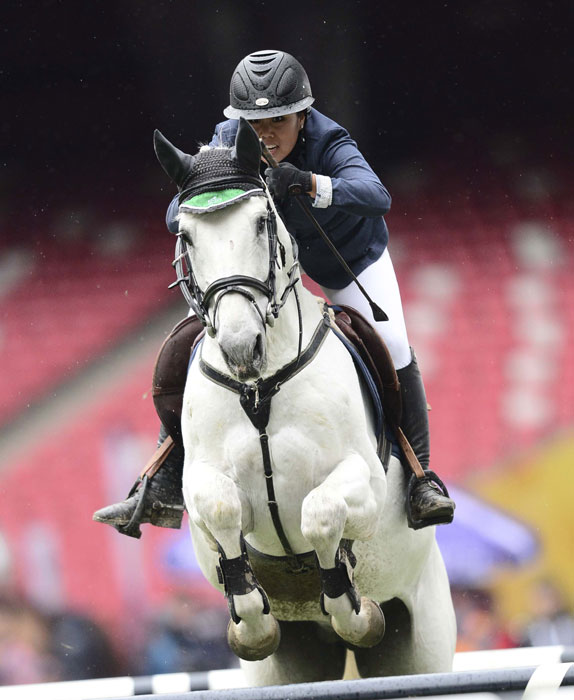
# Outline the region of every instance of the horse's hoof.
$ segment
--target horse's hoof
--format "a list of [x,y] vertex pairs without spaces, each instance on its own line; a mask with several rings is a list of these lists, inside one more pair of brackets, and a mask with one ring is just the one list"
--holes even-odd
[[230,620],[227,631],[227,635],[228,643],[232,651],[240,658],[249,661],[257,661],[262,660],[275,652],[279,645],[281,636],[280,631],[280,627],[276,619],[270,614],[270,619],[272,623],[269,633],[254,646],[247,644],[241,639],[241,632],[238,626],[242,623],[237,624]]
[[383,638],[385,631],[385,619],[381,608],[376,602],[369,598],[361,597],[361,606],[359,614],[363,619],[362,631],[357,630],[357,633],[344,633],[338,629],[335,620],[332,619],[333,628],[342,639],[353,646],[364,648],[370,648],[375,646],[380,643]]
[[375,646],[380,643],[384,636],[386,627],[384,615],[380,605],[371,599],[362,596],[361,601],[361,611],[365,607],[365,614],[369,620],[368,631],[361,641],[357,646],[368,648]]

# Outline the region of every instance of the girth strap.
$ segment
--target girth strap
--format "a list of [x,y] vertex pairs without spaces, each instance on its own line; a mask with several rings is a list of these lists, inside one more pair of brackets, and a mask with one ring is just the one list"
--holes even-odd
[[270,415],[271,399],[280,389],[281,385],[297,374],[313,360],[321,347],[331,327],[328,313],[325,312],[305,350],[295,359],[277,371],[274,375],[251,384],[242,383],[221,372],[207,363],[200,357],[199,363],[200,371],[213,382],[238,394],[242,408],[259,433],[267,495],[267,503],[275,530],[287,557],[291,560],[294,572],[307,570],[305,565],[300,561],[290,544],[281,522],[274,489],[271,452],[269,446],[269,437],[266,431]]

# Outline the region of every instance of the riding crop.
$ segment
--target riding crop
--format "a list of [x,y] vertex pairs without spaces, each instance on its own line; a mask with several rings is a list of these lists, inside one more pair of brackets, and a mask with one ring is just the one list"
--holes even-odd
[[[316,229],[335,257],[356,284],[363,295],[370,305],[373,315],[374,321],[388,321],[388,316],[371,298],[327,235],[310,210],[305,202],[297,196],[295,196],[297,203]],[[272,168],[276,168],[280,166],[273,157],[261,139],[260,141],[263,155],[265,159]],[[298,195],[303,194],[301,186],[293,183],[289,188],[289,193],[293,195]]]

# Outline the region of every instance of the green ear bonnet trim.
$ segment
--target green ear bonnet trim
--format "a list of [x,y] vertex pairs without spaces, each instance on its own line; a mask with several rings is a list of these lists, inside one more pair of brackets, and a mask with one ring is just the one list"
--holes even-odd
[[213,211],[234,204],[240,200],[248,197],[257,195],[259,196],[264,195],[263,189],[253,189],[246,191],[242,189],[237,189],[233,188],[212,192],[204,192],[184,201],[180,205],[180,209],[194,213],[204,213]]

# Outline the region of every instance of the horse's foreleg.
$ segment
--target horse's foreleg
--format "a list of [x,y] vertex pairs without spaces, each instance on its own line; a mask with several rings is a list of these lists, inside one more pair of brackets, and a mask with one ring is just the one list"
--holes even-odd
[[322,606],[325,613],[330,615],[333,628],[345,640],[357,646],[373,646],[380,641],[384,633],[384,618],[378,605],[369,599],[360,597],[353,582],[354,557],[349,549],[341,546],[341,539],[369,539],[376,529],[385,494],[385,484],[384,479],[373,489],[370,467],[359,455],[351,455],[340,463],[323,483],[308,494],[302,505],[302,533],[315,550],[319,562],[322,585]]
[[191,504],[192,517],[216,541],[219,554],[218,579],[223,586],[232,618],[228,630],[228,641],[233,651],[242,658],[249,660],[260,660],[274,652],[279,644],[280,633],[278,623],[269,612],[268,598],[254,576],[243,541],[242,527],[250,520],[250,514],[245,514],[246,507],[250,511],[248,504],[243,504],[237,485],[227,476],[202,465],[202,470],[194,470],[193,486],[184,489],[186,502]]

